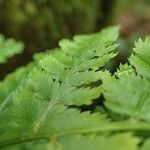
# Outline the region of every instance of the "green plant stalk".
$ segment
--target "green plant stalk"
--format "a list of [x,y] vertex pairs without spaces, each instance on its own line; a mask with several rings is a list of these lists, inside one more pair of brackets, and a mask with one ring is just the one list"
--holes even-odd
[[101,126],[89,127],[77,128],[69,129],[61,131],[53,131],[47,132],[49,131],[34,133],[30,133],[26,135],[21,137],[17,137],[14,139],[13,139],[6,141],[0,143],[0,148],[2,148],[10,146],[17,144],[25,143],[28,142],[32,142],[38,140],[49,139],[49,138],[54,136],[57,137],[64,135],[75,134],[80,134],[97,133],[112,132],[119,131],[123,131],[121,132],[128,131],[134,131],[132,132],[139,131],[145,131],[150,133],[150,123],[140,122],[137,121],[133,122],[133,120],[129,120],[131,121],[126,121],[116,122],[108,124]]

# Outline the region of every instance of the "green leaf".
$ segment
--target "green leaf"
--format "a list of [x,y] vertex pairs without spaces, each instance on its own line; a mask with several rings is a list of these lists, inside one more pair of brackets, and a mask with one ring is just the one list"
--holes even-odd
[[[57,90],[58,88],[57,94],[53,94],[58,98],[53,98],[53,99],[58,102],[55,103],[61,103],[71,105],[78,105],[87,104],[91,103],[92,100],[100,96],[101,90],[100,85],[99,87],[95,87],[93,88],[90,84],[99,80],[98,74],[101,73],[96,71],[96,70],[105,65],[105,63],[109,61],[109,60],[117,54],[112,53],[116,49],[116,44],[113,44],[115,39],[117,38],[117,34],[115,38],[111,38],[109,35],[107,40],[105,41],[105,37],[110,32],[115,30],[117,32],[118,29],[116,27],[112,27],[94,35],[88,36],[83,35],[81,36],[76,36],[72,42],[69,44],[73,45],[71,50],[70,46],[65,43],[61,42],[61,47],[63,51],[61,53],[60,49],[56,49],[56,51],[52,52],[52,54],[45,56],[41,59],[39,64],[46,74],[49,74],[52,79],[52,80],[56,80],[55,83],[59,83]],[[69,52],[76,51],[72,53],[77,53],[79,54],[77,55],[73,55],[65,51],[67,50],[71,51]],[[89,86],[85,87],[86,84],[89,84]],[[105,34],[102,32],[107,32],[107,34],[103,35]],[[62,60],[60,55],[60,54],[62,55]],[[86,41],[89,40],[89,42]],[[88,70],[91,69],[91,71]],[[88,76],[85,75],[87,74]],[[35,79],[30,79],[33,80]]]
[[53,55],[48,55],[50,56],[44,56],[44,59],[40,61],[40,65],[46,72],[50,73],[53,78],[56,79],[61,78],[62,74],[63,75],[65,67],[63,64],[56,59],[54,59],[56,58],[51,56]]
[[61,99],[60,97],[60,101],[64,104],[70,105],[74,105],[75,103],[75,105],[90,104],[91,102],[91,100],[95,99],[100,96],[102,89],[101,91],[101,87],[89,88],[90,87],[84,88],[86,87],[81,88],[77,88],[72,86],[67,85],[62,88],[64,88],[60,95]]
[[119,27],[115,26],[116,27],[109,27],[105,29],[104,29],[100,32],[95,34],[87,35],[79,35],[74,37],[73,40],[73,41],[65,39],[59,42],[59,44],[61,48],[65,53],[70,55],[74,57],[78,57],[82,55],[86,51],[94,51],[99,50],[99,51],[103,50],[104,47],[108,46],[113,43],[115,42],[118,37]]
[[141,150],[149,150],[150,146],[150,139],[148,138],[144,143],[140,149]]
[[133,49],[135,53],[135,55],[132,55],[129,60],[130,60],[131,66],[132,64],[135,68],[138,74],[144,76],[148,78],[150,78],[150,52],[149,54],[150,49],[150,45],[149,38],[146,38],[145,41],[140,40],[142,39],[137,40],[139,41],[135,43],[135,48]]
[[120,78],[125,76],[130,78],[132,75],[135,76],[135,71],[131,65],[125,64],[124,65],[120,65],[118,70],[117,71],[116,73],[115,71],[115,75]]
[[[88,35],[83,35],[74,37],[73,41],[66,40],[60,43],[60,47],[53,52],[48,52],[47,56],[40,54],[36,60],[39,62],[24,81],[12,94],[11,100],[12,104],[7,108],[2,110],[0,114],[0,121],[2,122],[0,125],[0,147],[4,147],[15,144],[30,141],[35,141],[39,142],[40,139],[45,141],[69,135],[74,134],[77,136],[81,134],[85,134],[114,131],[122,130],[126,130],[128,129],[126,125],[111,124],[109,119],[106,118],[107,114],[94,113],[88,112],[80,112],[79,107],[72,109],[69,107],[80,106],[93,103],[91,102],[100,96],[102,89],[101,85],[97,83],[101,78],[102,71],[99,69],[104,66],[110,59],[116,55],[115,50],[118,44],[113,44],[118,36],[118,27],[111,27],[102,31],[102,32],[87,36]],[[144,129],[149,130],[146,124]],[[139,126],[135,129],[141,128]],[[87,141],[89,140],[87,136]]]
[[91,70],[93,71],[87,71],[79,72],[75,72],[70,78],[70,84],[74,86],[78,86],[86,84],[85,85],[91,84],[89,83],[94,82],[95,82],[99,80],[100,79],[101,71],[97,71]]
[[46,74],[42,71],[38,71],[38,70],[34,68],[33,72],[29,74],[27,81],[27,84],[32,86],[32,89],[37,98],[49,101],[52,97],[53,87],[53,82],[51,78]]
[[123,76],[119,76],[120,78],[118,79],[113,76],[113,77],[107,72],[105,72],[102,77],[103,81],[103,88],[104,92],[103,92],[106,99],[105,106],[106,104],[106,107],[117,113],[122,114],[135,119],[143,119],[149,121],[150,121],[150,111],[149,107],[150,103],[150,93],[149,88],[150,82],[146,79],[139,76],[133,75],[132,74],[130,75],[128,74]]
[[136,137],[135,137],[128,133],[123,133],[125,134],[106,135],[92,134],[83,135],[79,134],[75,135],[69,135],[60,137],[55,139],[55,138],[53,139],[49,142],[48,143],[42,142],[35,144],[29,145],[27,149],[38,150],[44,149],[45,150],[82,150],[84,149],[89,150],[93,149],[94,150],[108,150],[112,149],[119,150],[125,150],[128,148],[131,150],[136,150],[138,149],[138,145],[140,140]]
[[137,138],[133,137],[129,134],[117,134],[112,136],[96,135],[92,134],[94,135],[76,135],[66,136],[59,139],[60,143],[62,143],[62,150],[84,150],[82,149],[91,150],[108,150],[112,149],[119,150],[124,150],[128,149],[133,150],[137,150],[138,145],[139,141]]
[[6,107],[12,98],[13,96],[13,92],[18,88],[24,84],[22,83],[24,83],[28,73],[30,72],[28,71],[32,68],[32,64],[30,65],[29,65],[26,67],[22,67],[18,69],[14,72],[10,74],[7,76],[6,77],[3,81],[0,82],[0,111]]
[[44,117],[40,115],[42,114],[44,115],[44,110],[47,109],[48,102],[46,101],[41,101],[34,96],[30,90],[31,89],[23,89],[20,94],[17,93],[15,97],[14,103],[9,117],[10,120],[8,120],[0,125],[0,131],[2,131],[0,138],[0,146],[4,145],[8,142],[13,143],[12,144],[18,141],[22,142],[28,140],[34,140],[41,138],[46,139],[44,138],[52,137],[55,135],[60,136],[58,135],[62,135],[74,133],[91,132],[93,127],[96,128],[101,125],[105,126],[108,122],[105,115],[97,114],[99,113],[91,114],[89,112],[81,113],[77,110],[73,109],[66,109],[66,107],[59,105],[51,107],[53,108],[49,112],[46,119],[42,121],[42,117]]
[[4,63],[8,60],[7,59],[15,55],[16,54],[18,54],[22,52],[24,48],[24,44],[21,42],[16,42],[14,39],[10,38],[9,39],[5,39],[3,35],[0,35],[0,63]]

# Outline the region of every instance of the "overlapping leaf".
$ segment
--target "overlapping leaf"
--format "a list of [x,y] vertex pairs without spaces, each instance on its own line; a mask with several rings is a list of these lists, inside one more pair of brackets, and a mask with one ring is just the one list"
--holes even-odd
[[130,65],[125,64],[121,66],[119,70],[114,74],[117,76],[111,76],[108,72],[106,73],[102,76],[103,80],[104,95],[106,99],[106,106],[113,111],[120,114],[126,115],[129,117],[136,119],[140,119],[148,121],[150,121],[150,108],[149,110],[150,102],[150,91],[149,70],[150,65],[149,60],[149,55],[150,47],[149,38],[148,38],[144,41],[140,40],[136,43],[136,47],[134,50],[136,55],[132,55],[129,59],[132,65],[134,65],[135,69]]
[[114,78],[116,77],[111,77],[109,73],[105,73],[105,76],[103,76],[103,81],[104,95],[106,99],[106,107],[107,107],[115,112],[122,114],[127,115],[132,118],[139,119],[143,119],[149,121],[150,121],[150,111],[149,107],[150,103],[150,89],[149,91],[150,84],[148,80],[139,76],[123,76],[118,79]]

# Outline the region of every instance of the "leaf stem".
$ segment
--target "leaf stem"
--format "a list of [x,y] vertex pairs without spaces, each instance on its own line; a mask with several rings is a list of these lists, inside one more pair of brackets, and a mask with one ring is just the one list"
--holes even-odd
[[112,132],[119,131],[123,131],[121,132],[128,131],[134,131],[132,132],[139,131],[146,131],[150,133],[150,125],[149,123],[141,122],[121,121],[123,122],[116,122],[108,124],[101,125],[93,127],[86,127],[78,128],[74,128],[63,130],[61,132],[61,129],[56,131],[57,130],[50,131],[38,132],[35,134],[31,133],[27,135],[21,137],[17,137],[13,139],[1,142],[0,143],[0,148],[2,148],[17,144],[25,143],[28,142],[32,142],[37,140],[48,139],[53,136],[55,135],[57,137],[64,135],[75,134],[79,134],[96,133]]

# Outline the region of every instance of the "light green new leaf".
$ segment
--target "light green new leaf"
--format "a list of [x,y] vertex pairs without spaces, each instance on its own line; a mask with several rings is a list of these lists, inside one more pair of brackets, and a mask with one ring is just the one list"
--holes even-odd
[[125,76],[130,78],[131,76],[135,76],[135,71],[131,65],[125,64],[124,65],[120,65],[118,70],[117,71],[116,73],[115,71],[115,75],[120,78]]

